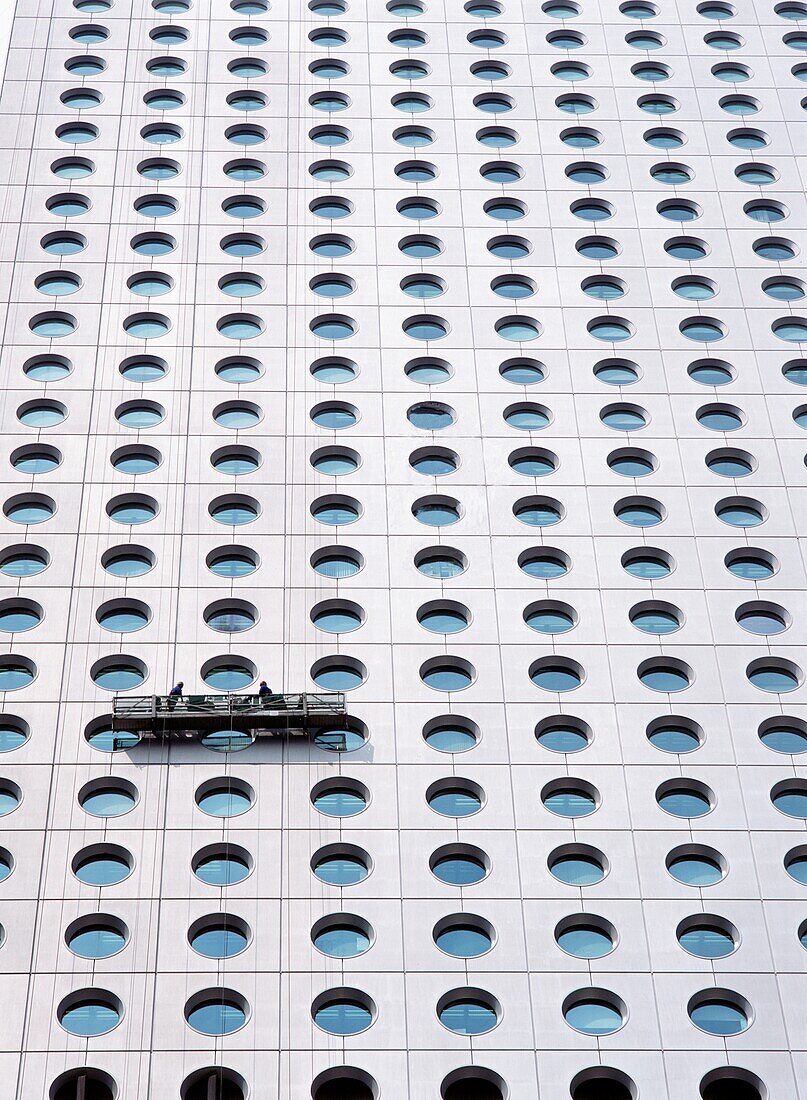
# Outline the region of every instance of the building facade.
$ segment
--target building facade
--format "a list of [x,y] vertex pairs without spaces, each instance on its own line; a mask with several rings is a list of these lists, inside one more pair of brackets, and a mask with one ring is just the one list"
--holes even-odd
[[[803,261],[807,240],[807,5],[801,0],[231,0],[18,0],[2,100],[0,626],[1,1095],[26,1100],[807,1100],[807,686],[804,535],[807,531],[807,311]],[[222,728],[197,739],[142,738],[112,727],[115,697],[253,693],[262,679],[273,692],[346,692],[348,731],[256,739]]]

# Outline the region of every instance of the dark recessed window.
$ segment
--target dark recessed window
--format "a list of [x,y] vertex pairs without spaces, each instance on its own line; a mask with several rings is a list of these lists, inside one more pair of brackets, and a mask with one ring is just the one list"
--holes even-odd
[[488,875],[489,865],[486,855],[479,849],[466,844],[453,844],[437,849],[430,858],[430,869],[436,878],[447,885],[458,886],[471,886],[479,882]]
[[103,887],[117,884],[127,878],[133,869],[134,863],[133,857],[124,849],[116,845],[102,844],[83,849],[72,860],[72,870],[77,879],[88,886]]
[[582,887],[593,885],[601,881],[606,875],[608,868],[607,861],[603,853],[587,845],[579,844],[569,844],[553,851],[548,858],[548,868],[555,879],[569,886]]
[[226,887],[242,881],[249,875],[252,869],[252,858],[244,849],[232,844],[212,844],[196,853],[192,862],[192,868],[196,877],[205,884],[220,887]]
[[311,867],[314,874],[319,880],[329,885],[344,887],[354,885],[364,880],[370,874],[371,862],[367,853],[353,845],[345,844],[335,844],[319,850],[312,858]]

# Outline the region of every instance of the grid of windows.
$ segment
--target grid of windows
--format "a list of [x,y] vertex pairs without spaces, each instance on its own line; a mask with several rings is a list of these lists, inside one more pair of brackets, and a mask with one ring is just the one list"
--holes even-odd
[[[42,1079],[54,1100],[140,1096],[134,1072],[103,1063],[104,1037],[127,1025],[126,1049],[153,1049],[159,1020],[187,1061],[177,1093],[187,1100],[243,1100],[276,1072],[278,1094],[361,1100],[407,1087],[446,1100],[518,1100],[559,1079],[574,1100],[684,1095],[641,1050],[690,1050],[702,1100],[788,1095],[791,1070],[764,1052],[799,1047],[787,1002],[804,959],[807,856],[792,834],[807,822],[801,562],[795,545],[803,503],[807,319],[799,257],[805,208],[798,147],[807,7],[793,0],[754,13],[717,0],[694,4],[393,0],[389,4],[312,0],[304,11],[262,0],[55,0],[52,19],[18,18],[4,102],[6,123],[16,110],[26,34],[48,25],[27,166],[6,169],[22,196],[3,229],[13,242],[6,338],[0,683],[1,816],[30,815],[21,829],[62,829],[70,844],[47,855],[18,854],[13,828],[0,855],[0,880],[28,877],[55,990],[29,979],[29,1001],[70,1035],[87,1039],[95,1068],[19,1066],[18,1096]],[[184,756],[111,731],[111,695],[166,691],[180,675],[195,690],[244,692],[264,676],[290,690],[346,691],[352,718],[345,740],[323,730],[308,749],[259,745],[233,729],[215,732]],[[336,1055],[307,1074],[242,1056],[275,1047]],[[160,950],[196,979],[160,993]],[[278,948],[273,920],[306,926],[306,944]],[[407,1068],[378,1054],[405,1050],[447,1057]],[[70,899],[69,917],[50,925],[55,897]],[[288,1012],[294,1034],[265,1042]],[[757,886],[731,888],[756,863]],[[23,925],[5,919],[6,950]]]

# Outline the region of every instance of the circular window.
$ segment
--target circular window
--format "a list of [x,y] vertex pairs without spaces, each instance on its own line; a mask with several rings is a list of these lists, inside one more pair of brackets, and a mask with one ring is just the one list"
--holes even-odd
[[310,367],[311,374],[319,382],[326,384],[341,384],[353,381],[358,376],[358,366],[350,360],[340,357],[327,357],[313,361]]
[[523,615],[524,622],[531,628],[537,632],[545,634],[553,634],[564,633],[572,629],[577,624],[577,612],[567,604],[549,600],[532,603],[524,610]]
[[599,959],[609,954],[616,948],[617,936],[614,926],[604,918],[589,914],[578,914],[564,918],[555,928],[555,940],[562,950],[573,957],[583,959]]
[[629,614],[630,622],[638,629],[645,633],[657,635],[665,635],[677,631],[683,624],[683,616],[679,609],[673,605],[659,601],[648,601],[631,607]]
[[3,505],[3,511],[7,518],[13,522],[26,525],[36,524],[44,522],[51,518],[56,510],[55,502],[50,498],[41,494],[27,493],[8,498]]
[[552,547],[541,547],[527,549],[519,555],[518,564],[520,569],[530,577],[547,580],[554,579],[565,575],[572,566],[568,555],[564,552]]
[[711,886],[721,881],[728,872],[727,864],[723,856],[714,849],[702,845],[688,844],[673,849],[666,857],[666,867],[671,876],[683,885],[699,888]]
[[683,818],[697,818],[709,813],[714,807],[716,799],[713,792],[705,784],[689,779],[675,779],[661,784],[656,791],[656,800],[659,806],[672,816]]
[[507,148],[517,143],[519,139],[518,133],[508,127],[498,126],[483,127],[476,133],[476,137],[480,144],[493,148]]
[[569,82],[577,82],[589,79],[591,75],[592,71],[588,65],[582,62],[563,61],[552,65],[550,70],[553,76],[558,79]]
[[311,556],[310,562],[313,569],[320,575],[333,579],[345,579],[355,575],[363,568],[364,562],[363,556],[353,548],[341,546],[326,546],[314,552]]
[[467,913],[460,913],[442,918],[434,927],[433,938],[437,947],[447,955],[457,958],[476,958],[490,950],[495,942],[495,933],[490,923],[483,918]]
[[559,463],[559,459],[554,453],[543,448],[530,447],[517,449],[508,456],[508,464],[513,471],[523,476],[530,477],[540,477],[549,475],[557,470]]
[[766,1100],[768,1094],[762,1081],[754,1074],[747,1070],[728,1066],[713,1070],[702,1079],[699,1094],[703,1100]]
[[317,747],[329,752],[353,752],[363,747],[366,743],[369,735],[366,725],[358,719],[352,718],[345,720],[344,725],[332,729],[320,728],[314,735],[312,740]]
[[559,816],[569,818],[587,817],[597,809],[601,800],[599,793],[593,785],[583,780],[569,778],[554,780],[546,784],[541,793],[541,800],[546,809]]
[[694,679],[694,674],[688,665],[676,658],[654,658],[642,662],[636,671],[640,681],[647,687],[652,690],[665,693],[674,693],[687,689]]
[[238,816],[248,811],[255,803],[255,793],[252,787],[243,780],[228,777],[208,780],[198,787],[195,796],[196,805],[205,813],[213,817],[224,818]]
[[460,503],[453,498],[439,495],[434,495],[420,498],[413,503],[411,510],[414,517],[422,524],[433,527],[440,527],[450,525],[458,522],[462,514]]
[[355,522],[361,514],[361,506],[359,502],[350,497],[335,494],[318,498],[312,502],[310,509],[312,516],[320,522],[332,526]]
[[609,342],[619,342],[629,339],[634,333],[633,325],[625,319],[617,316],[610,315],[595,318],[587,322],[587,329],[590,335],[597,339]]
[[807,783],[797,779],[779,781],[772,789],[770,797],[773,804],[779,811],[789,817],[801,819],[807,818]]
[[525,238],[513,235],[502,235],[490,239],[487,243],[487,249],[494,256],[504,259],[517,259],[524,258],[532,252],[532,246]]
[[750,1006],[745,999],[732,990],[716,988],[702,991],[691,998],[687,1007],[688,1015],[697,1028],[710,1035],[723,1036],[737,1035],[747,1030],[753,1020]]
[[748,679],[756,687],[769,693],[786,693],[796,689],[803,682],[803,674],[800,668],[792,662],[781,658],[759,658],[747,666],[746,673]]
[[115,412],[116,420],[123,426],[138,429],[145,429],[156,426],[164,419],[165,411],[157,402],[141,401],[131,401],[118,406]]
[[108,991],[100,989],[84,989],[72,993],[61,1001],[56,1012],[57,1018],[63,1029],[73,1035],[84,1037],[92,1037],[106,1034],[118,1025],[123,1015],[123,1006],[119,999]]
[[416,450],[409,456],[409,463],[412,468],[422,475],[436,477],[449,475],[457,470],[460,462],[459,457],[455,452],[447,448],[437,447],[428,447]]
[[[73,272],[63,270],[61,271],[44,273],[35,279],[36,289],[41,293],[56,297],[72,294],[79,290],[82,284],[81,278]],[[65,242],[66,251],[62,251],[61,254],[68,254],[72,250],[78,251],[81,249],[73,249],[71,243],[77,239],[83,248],[84,238],[64,235],[60,235],[55,238],[56,242]],[[50,237],[51,248],[53,248],[54,237]]]
[[602,880],[608,872],[609,868],[606,858],[598,849],[582,844],[569,844],[556,849],[550,853],[547,863],[553,877],[564,884],[576,887],[583,887],[596,884]]
[[87,885],[94,887],[103,887],[119,884],[131,874],[134,864],[132,855],[122,847],[109,844],[99,844],[80,850],[72,861],[72,870],[77,879]]
[[315,605],[310,612],[311,621],[320,629],[332,633],[350,632],[357,629],[363,624],[365,617],[365,612],[358,604],[342,600],[329,600]]
[[152,569],[156,562],[154,554],[147,548],[133,544],[113,547],[103,553],[101,560],[102,567],[113,576],[126,577],[135,577],[144,575]]
[[507,407],[503,413],[503,420],[511,427],[525,431],[541,430],[551,424],[552,416],[548,409],[543,406],[533,402],[522,402]]
[[310,1010],[314,1022],[324,1031],[333,1035],[347,1036],[361,1033],[371,1026],[377,1013],[374,1001],[360,990],[345,987],[324,992],[315,999]]
[[[711,299],[717,292],[717,286],[713,280],[699,276],[687,276],[673,280],[671,286],[674,293],[683,298],[690,301],[701,301]],[[686,335],[692,336],[696,330],[687,327]]]
[[778,605],[759,601],[755,601],[739,606],[735,612],[735,619],[744,629],[750,633],[762,635],[771,635],[783,632],[790,624],[791,620],[787,611]]
[[378,1095],[378,1087],[373,1078],[363,1071],[352,1067],[340,1066],[326,1070],[315,1078],[311,1088],[311,1094],[314,1100],[364,1100],[375,1100]]
[[155,448],[143,445],[118,448],[110,455],[110,462],[114,469],[120,472],[133,475],[139,475],[151,473],[161,465],[162,459],[161,453]]
[[478,727],[470,720],[461,716],[445,715],[429,720],[423,728],[423,737],[429,747],[440,752],[453,754],[465,752],[475,747],[479,743],[480,735]]
[[37,381],[46,382],[54,382],[63,380],[72,372],[72,366],[71,361],[62,356],[54,355],[37,356],[26,361],[23,366],[23,370],[27,378]]
[[182,1100],[210,1100],[211,1095],[214,1100],[247,1100],[248,1087],[243,1077],[232,1070],[217,1065],[198,1070],[187,1077],[181,1087],[179,1095]]
[[366,879],[371,870],[371,861],[367,853],[354,845],[344,844],[333,844],[320,849],[311,859],[311,869],[315,876],[321,881],[329,885],[343,887],[354,885]]
[[7,714],[1,714],[0,719],[0,752],[7,752],[15,750],[25,744],[29,738],[30,734],[29,726],[23,719]]
[[765,186],[774,183],[778,177],[776,170],[769,165],[760,163],[747,163],[736,167],[735,176],[744,183],[753,186]]
[[594,1036],[603,1036],[612,1034],[622,1027],[627,1017],[627,1009],[623,1001],[609,990],[594,987],[576,991],[565,998],[562,1008],[564,1019],[575,1030],[585,1035]]
[[539,658],[530,666],[529,673],[530,678],[536,686],[551,692],[564,693],[575,689],[582,684],[584,677],[582,666],[576,661],[561,656]]
[[694,751],[700,747],[704,740],[703,731],[699,725],[690,719],[674,715],[668,715],[651,720],[646,729],[647,738],[653,746],[661,751],[673,754],[684,754]]
[[797,718],[785,716],[778,716],[764,720],[759,726],[758,733],[761,742],[769,749],[775,752],[787,755],[799,755],[807,750],[807,725]]
[[606,359],[595,364],[594,373],[597,380],[609,385],[618,386],[631,385],[638,381],[641,375],[640,368],[634,363],[628,360],[620,359]]
[[439,780],[430,785],[426,793],[426,801],[434,811],[444,817],[462,818],[474,815],[482,809],[484,798],[484,793],[479,785],[467,779],[456,778]]
[[550,526],[560,522],[565,514],[563,507],[559,502],[551,498],[538,496],[521,498],[513,506],[513,513],[519,521],[530,526],[541,527]]
[[[84,729],[84,738],[93,750],[110,753],[131,749],[140,742],[140,735],[132,732],[113,729],[112,715],[105,715],[91,720]],[[102,660],[113,661],[117,658],[111,657]],[[133,661],[137,659],[128,658]]]
[[333,778],[316,784],[311,793],[311,802],[315,808],[326,816],[340,818],[356,816],[365,810],[370,800],[369,792],[365,785],[354,780]]
[[496,999],[486,991],[474,988],[452,990],[442,996],[438,1002],[437,1013],[441,1023],[451,1032],[465,1036],[473,1036],[487,1033],[495,1027],[501,1018],[501,1007]]
[[221,524],[233,526],[245,525],[254,521],[260,513],[260,507],[255,499],[239,494],[228,494],[230,495],[215,498],[210,503],[208,510],[212,519]]
[[581,282],[581,288],[585,294],[599,301],[607,301],[619,299],[626,293],[627,288],[625,283],[617,277],[600,275],[586,278]]
[[637,448],[623,448],[608,454],[607,461],[609,468],[619,475],[624,477],[635,478],[647,476],[655,471],[657,467],[657,459],[650,452]]
[[725,523],[731,526],[742,528],[758,526],[767,518],[767,511],[761,503],[750,498],[742,497],[734,497],[721,500],[715,506],[715,514]]
[[446,546],[431,546],[417,552],[414,559],[415,566],[421,574],[432,579],[443,580],[448,580],[461,574],[468,568],[468,560],[463,553],[455,548]]
[[421,402],[407,409],[407,420],[416,428],[429,431],[441,430],[450,426],[456,421],[456,413],[451,407],[439,402]]
[[638,1093],[634,1082],[622,1071],[608,1067],[597,1066],[584,1069],[573,1078],[570,1086],[571,1100],[636,1100]]
[[56,426],[64,421],[67,415],[66,407],[60,402],[49,400],[40,400],[28,402],[20,406],[17,411],[17,416],[22,424],[39,429],[45,429]]
[[417,618],[420,625],[431,632],[446,634],[455,633],[466,629],[471,620],[470,612],[464,605],[451,601],[440,600],[421,605],[417,612]]
[[718,959],[727,957],[735,951],[739,943],[739,934],[734,926],[722,917],[706,914],[699,914],[684,919],[679,924],[676,931],[676,936],[683,949],[695,957],[707,959]]
[[242,881],[252,872],[252,858],[246,850],[236,845],[226,843],[209,845],[196,853],[192,861],[192,868],[195,875],[201,882],[217,887],[226,887]]
[[460,691],[470,686],[476,677],[476,670],[469,662],[457,656],[433,657],[420,666],[420,677],[423,683],[436,690],[444,692]]
[[249,926],[241,918],[228,914],[213,914],[198,919],[189,927],[188,938],[191,947],[199,954],[207,958],[216,959],[229,958],[241,953],[249,944],[251,936]]
[[670,79],[672,75],[672,71],[669,66],[656,62],[643,62],[631,66],[631,73],[637,79],[646,82],[662,82]]
[[225,475],[240,476],[252,474],[260,467],[262,459],[260,453],[255,448],[235,446],[216,449],[210,457],[211,465],[220,473]]
[[351,657],[330,656],[322,658],[312,665],[310,673],[312,679],[322,689],[328,691],[348,691],[359,687],[367,679],[367,671],[365,666],[359,661]]
[[311,454],[309,460],[313,468],[323,475],[332,476],[343,476],[355,472],[361,464],[361,458],[357,452],[351,448],[343,447],[324,447],[316,450]]
[[756,468],[757,464],[755,458],[747,452],[733,448],[721,448],[709,453],[705,460],[708,469],[719,476],[731,478],[739,478],[749,476]]
[[593,737],[592,731],[588,724],[581,720],[572,716],[560,715],[555,715],[540,720],[535,729],[535,736],[540,746],[550,751],[565,754],[578,752],[588,747]]
[[0,631],[15,633],[30,630],[39,624],[44,616],[44,611],[40,605],[30,600],[19,598],[0,601]]
[[603,236],[591,236],[577,241],[575,246],[578,253],[586,258],[603,261],[615,258],[620,252],[618,243],[611,238]]
[[0,779],[0,816],[4,816],[14,811],[20,804],[22,797],[22,792],[18,785],[10,780],[6,779]]
[[105,914],[95,914],[91,917],[83,917],[72,922],[65,931],[65,941],[70,951],[81,958],[94,960],[108,958],[120,952],[127,944],[129,937],[128,927],[119,918]]
[[151,609],[142,601],[118,599],[106,602],[99,607],[96,612],[96,619],[99,624],[106,629],[115,632],[131,632],[141,629],[148,624],[151,618]]
[[100,818],[112,818],[124,815],[133,809],[139,799],[137,788],[129,781],[116,778],[102,778],[87,783],[78,792],[78,802],[87,813]]
[[777,559],[767,551],[752,547],[744,547],[730,551],[725,557],[724,562],[729,572],[742,579],[755,581],[768,579],[777,573],[779,567]]
[[341,913],[322,918],[315,923],[311,931],[311,940],[315,947],[326,956],[334,958],[355,958],[369,949],[372,944],[374,936],[372,928],[363,918],[350,914]]
[[185,1005],[185,1018],[190,1027],[201,1034],[213,1036],[231,1034],[245,1025],[249,1013],[247,1003],[241,995],[232,990],[220,988],[203,991],[194,995]]
[[490,871],[489,859],[482,850],[470,845],[457,843],[438,848],[430,858],[430,868],[434,876],[440,881],[448,885],[463,887],[473,885],[483,880]]
[[226,633],[235,633],[247,630],[254,626],[258,618],[257,610],[249,603],[239,600],[222,600],[214,603],[205,608],[203,615],[204,620],[211,629]]
[[14,546],[6,547],[0,551],[0,572],[5,576],[35,576],[45,570],[51,561],[51,555],[42,547],[34,546],[30,543],[19,543]]
[[126,655],[112,657],[106,657],[94,663],[90,671],[90,677],[97,686],[114,692],[129,690],[142,684],[146,678],[147,674],[146,666],[139,659]]

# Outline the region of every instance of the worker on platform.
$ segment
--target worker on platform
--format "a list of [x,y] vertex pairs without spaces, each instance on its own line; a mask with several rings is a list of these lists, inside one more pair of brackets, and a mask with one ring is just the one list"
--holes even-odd
[[176,706],[177,700],[181,698],[183,694],[184,685],[184,681],[178,681],[172,688],[170,692],[169,691],[168,704],[169,708],[172,709]]
[[258,694],[262,705],[268,705],[269,699],[273,694],[266,681],[262,680],[259,686],[259,690]]

